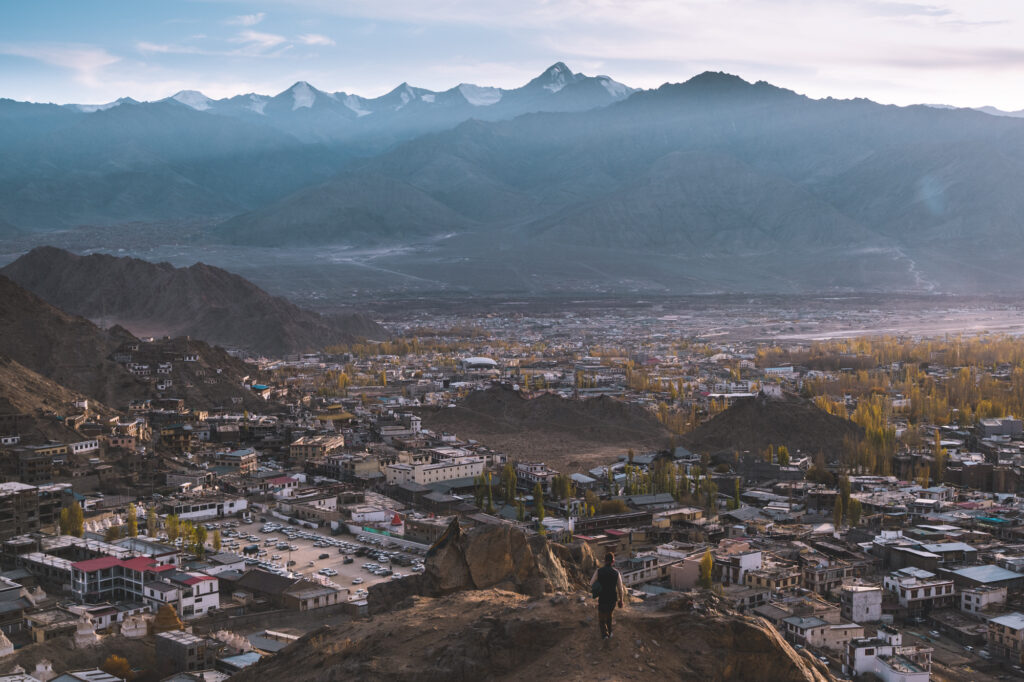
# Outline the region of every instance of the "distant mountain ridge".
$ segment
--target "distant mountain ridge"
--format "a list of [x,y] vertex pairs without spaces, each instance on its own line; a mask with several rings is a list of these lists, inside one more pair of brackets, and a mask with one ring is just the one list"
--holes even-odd
[[[815,100],[764,82],[750,83],[730,74],[707,72],[684,82],[637,93],[610,106],[574,112],[528,114],[508,121],[468,121],[453,129],[413,139],[379,155],[353,164],[342,174],[266,207],[227,220],[214,230],[227,243],[264,245],[363,244],[366,226],[373,225],[376,240],[402,243],[410,216],[431,216],[415,234],[425,246],[418,259],[436,254],[438,265],[469,261],[485,272],[506,268],[529,288],[537,282],[521,265],[552,256],[563,271],[583,261],[572,278],[599,282],[614,271],[617,285],[679,291],[679,282],[705,282],[701,291],[734,291],[848,289],[944,290],[963,286],[1000,288],[1012,280],[1010,251],[1020,256],[1024,197],[1024,121],[966,110],[887,106],[864,100]],[[429,270],[411,261],[394,259],[386,265],[418,274]],[[985,242],[1007,244],[995,254]]]
[[327,93],[302,80],[275,96],[251,93],[213,101],[198,91],[182,91],[156,102],[139,102],[129,97],[98,105],[58,105],[0,100],[0,239],[18,235],[13,229],[30,232],[79,226],[226,218],[267,205],[301,188],[319,184],[345,169],[355,159],[371,156],[418,135],[449,129],[469,119],[504,120],[526,113],[542,111],[578,111],[610,104],[628,97],[634,90],[605,76],[588,77],[557,63],[522,87],[509,90],[464,84],[440,93],[403,84],[381,97],[367,98],[341,92]]
[[354,341],[361,338],[385,339],[389,332],[363,314],[323,316],[300,308],[280,297],[273,297],[238,275],[200,263],[187,268],[177,268],[167,263],[152,263],[138,259],[98,254],[81,256],[53,247],[39,247],[0,270],[5,275],[61,309],[99,321],[106,325],[116,323],[143,336],[189,336],[217,344],[242,348],[276,357],[291,353],[320,350],[327,345]]
[[[64,312],[0,274],[0,354],[62,386],[118,409],[124,409],[130,400],[157,397],[154,378],[137,376],[120,363],[112,359],[114,352],[126,345],[138,344],[138,340],[120,326],[102,330],[87,319]],[[230,356],[224,351],[197,340],[179,340],[178,347],[186,347],[200,359],[196,362],[172,362],[173,370],[167,377],[175,382],[168,395],[187,399],[191,407],[254,407],[265,402],[243,386],[243,380],[255,373],[256,368]],[[17,395],[5,395],[6,391],[17,387],[6,387],[0,382],[0,396],[17,403]]]

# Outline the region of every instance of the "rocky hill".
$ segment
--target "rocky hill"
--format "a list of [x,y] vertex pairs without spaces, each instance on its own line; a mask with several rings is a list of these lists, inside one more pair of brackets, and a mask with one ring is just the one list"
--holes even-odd
[[[155,378],[135,376],[112,358],[113,352],[126,344],[137,344],[138,340],[122,327],[102,329],[83,317],[71,315],[53,306],[0,274],[0,354],[66,388],[116,408],[123,408],[130,400],[156,397]],[[180,363],[169,377],[173,382],[173,396],[184,398],[194,407],[208,408],[225,405],[254,406],[263,402],[242,387],[242,377],[254,374],[255,369],[218,348],[212,348],[203,342],[181,339],[179,345],[186,346],[201,359],[195,363]],[[160,356],[164,357],[160,349],[150,348]]]
[[628,449],[665,448],[671,435],[652,413],[643,408],[605,396],[581,400],[570,400],[546,393],[528,398],[506,386],[498,386],[472,393],[453,408],[424,409],[420,412],[424,425],[432,430],[456,433],[459,437],[475,439],[512,457],[527,459],[543,459],[553,466],[574,470],[589,468],[588,462],[614,454],[624,454]]
[[153,263],[137,259],[99,254],[81,256],[53,247],[37,247],[0,271],[5,275],[57,307],[107,325],[118,324],[139,336],[190,336],[223,346],[244,348],[253,352],[278,357],[284,354],[318,350],[327,345],[350,342],[360,338],[386,339],[388,333],[370,318],[360,314],[325,316],[300,308],[282,298],[272,296],[240,276],[200,263],[187,268],[177,268],[167,263]]
[[[385,612],[335,628],[321,628],[237,676],[237,680],[294,679],[321,681],[351,678],[365,680],[510,680],[533,679],[600,680],[687,679],[822,682],[831,678],[808,656],[798,655],[766,621],[742,617],[717,607],[713,595],[692,595],[650,604],[631,604],[617,614],[615,637],[603,642],[598,639],[595,606],[580,583],[589,577],[593,556],[585,549],[571,549],[537,538],[528,540],[520,529],[490,525],[459,534],[429,559],[421,586],[432,586],[390,604]],[[371,605],[380,596],[371,590]]]
[[792,453],[799,451],[813,455],[819,452],[836,453],[841,451],[846,437],[860,439],[864,434],[863,429],[849,420],[829,414],[808,401],[791,394],[781,398],[769,397],[762,394],[756,397],[737,400],[733,405],[693,431],[680,437],[682,444],[695,451],[712,453],[759,452],[769,447],[785,445]]

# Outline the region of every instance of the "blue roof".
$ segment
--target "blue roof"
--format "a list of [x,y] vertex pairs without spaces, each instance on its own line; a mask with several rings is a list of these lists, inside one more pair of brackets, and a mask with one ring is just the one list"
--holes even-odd
[[981,566],[973,566],[951,571],[957,575],[977,582],[986,583],[990,583],[1016,579],[1020,580],[1024,579],[1024,574],[1017,573],[994,565],[983,565]]
[[219,659],[223,662],[237,668],[244,668],[256,663],[261,659],[261,655],[256,652],[248,652]]

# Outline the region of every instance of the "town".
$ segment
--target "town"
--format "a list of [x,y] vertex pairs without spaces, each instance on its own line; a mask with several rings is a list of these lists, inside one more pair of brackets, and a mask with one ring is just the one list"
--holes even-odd
[[679,334],[679,316],[579,317],[571,314],[412,321],[395,336],[270,360],[227,349],[253,369],[248,376],[188,343],[159,339],[126,342],[111,358],[151,384],[151,394],[108,406],[82,397],[21,411],[9,400],[0,407],[0,565],[0,669],[18,667],[16,679],[223,679],[261,662],[322,625],[378,616],[390,585],[424,573],[430,550],[455,522],[462,529],[505,525],[567,545],[587,544],[596,556],[611,550],[635,606],[680,594],[709,593],[734,612],[762,618],[835,677],[910,681],[1014,677],[1024,663],[1024,501],[1019,496],[1024,449],[1024,341],[1005,336],[766,341]]

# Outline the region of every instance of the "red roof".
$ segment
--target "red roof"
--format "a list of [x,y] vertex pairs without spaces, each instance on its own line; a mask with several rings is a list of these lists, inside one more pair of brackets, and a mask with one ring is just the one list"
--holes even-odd
[[209,576],[193,576],[185,580],[180,581],[187,585],[193,585],[203,581],[216,580],[216,578]]
[[121,562],[122,567],[137,571],[143,571],[152,568],[156,561],[149,557],[135,557]]
[[272,478],[267,481],[269,484],[282,485],[292,483],[295,479],[289,476],[283,476]]

